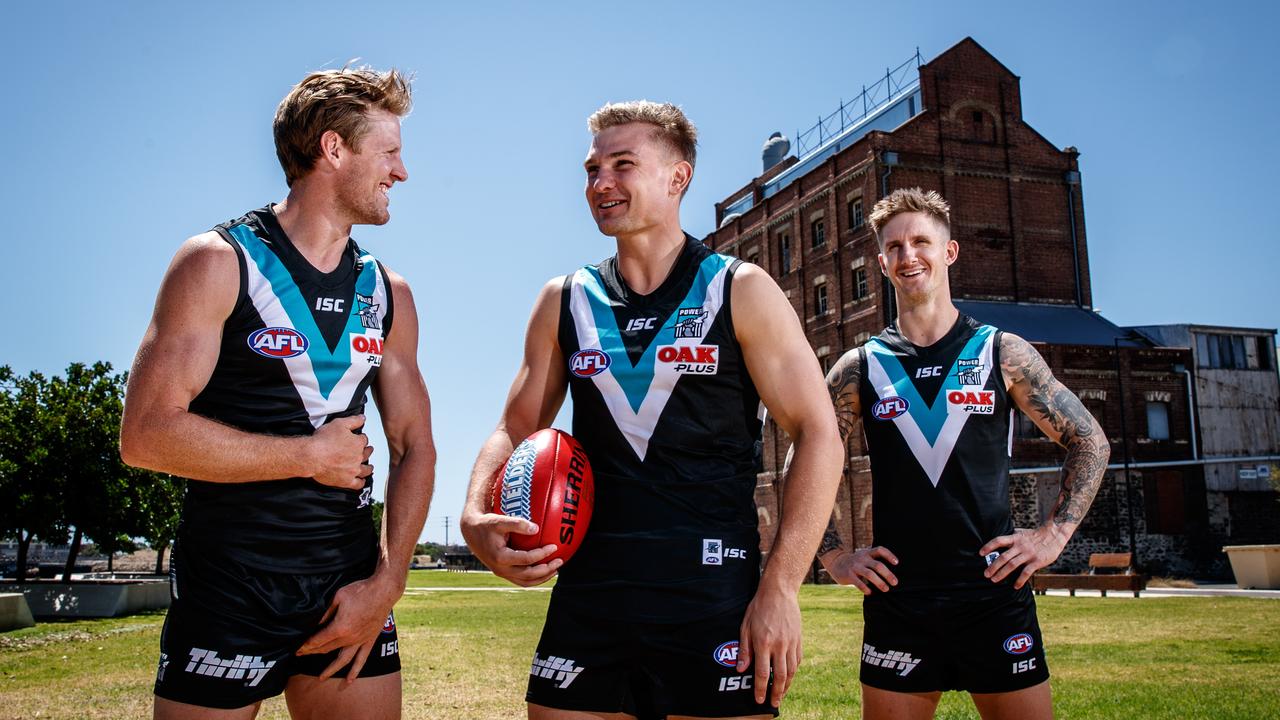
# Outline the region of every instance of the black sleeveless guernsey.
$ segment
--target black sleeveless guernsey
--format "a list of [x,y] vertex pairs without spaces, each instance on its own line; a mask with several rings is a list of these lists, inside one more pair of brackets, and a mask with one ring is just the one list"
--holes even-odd
[[591,526],[578,553],[563,568],[554,591],[555,601],[587,614],[626,621],[685,622],[746,606],[758,585],[760,557],[754,491],[756,480],[756,446],[761,433],[760,401],[742,357],[729,307],[732,278],[741,261],[714,253],[689,236],[668,278],[650,295],[639,295],[626,286],[615,257],[582,269],[565,279],[558,340],[568,366],[573,408],[573,433],[589,455],[595,476],[596,498]]
[[982,575],[988,563],[977,552],[989,539],[1013,532],[1009,500],[1009,473],[1011,442],[1011,407],[999,366],[1000,331],[962,314],[944,337],[929,347],[914,346],[892,326],[860,348],[863,370],[860,395],[872,474],[874,544],[888,547],[901,561],[893,570],[899,580],[894,594],[916,591],[991,589],[993,584]]
[[[213,229],[237,252],[241,284],[235,307],[224,324],[218,360],[206,387],[192,402],[189,411],[249,432],[288,436],[309,435],[331,419],[363,413],[367,393],[381,365],[382,344],[392,325],[392,299],[386,274],[375,259],[349,239],[342,262],[332,272],[322,273],[311,266],[286,237],[271,205]],[[363,490],[351,491],[324,486],[307,477],[281,480],[240,483],[189,481],[178,538],[185,551],[227,556],[250,567],[286,572],[333,572],[368,561],[376,549],[369,506],[373,479],[367,478]]]

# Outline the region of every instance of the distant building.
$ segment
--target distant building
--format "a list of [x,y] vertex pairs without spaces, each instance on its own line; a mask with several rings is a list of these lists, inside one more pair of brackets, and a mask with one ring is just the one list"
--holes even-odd
[[[1194,443],[1195,419],[1187,369],[1194,363],[1192,347],[1116,326],[1093,310],[1080,173],[1076,148],[1058,149],[1023,120],[1019,78],[969,37],[926,64],[918,55],[887,74],[811,129],[797,134],[795,155],[786,156],[790,141],[775,133],[764,145],[763,173],[716,205],[717,228],[704,239],[712,249],[749,260],[770,272],[788,296],[825,371],[845,352],[879,332],[896,314],[892,287],[878,270],[876,241],[866,222],[874,203],[897,188],[918,186],[939,191],[951,203],[953,236],[960,242],[960,258],[951,271],[952,292],[962,312],[1027,338],[1046,358],[1054,372],[1093,412],[1112,441],[1112,466],[1092,510],[1058,564],[1064,571],[1085,568],[1090,551],[1133,551],[1147,570],[1196,576],[1225,572],[1221,535],[1211,531],[1204,468]],[[1018,413],[1015,418],[1013,494],[1016,525],[1030,528],[1046,517],[1057,497],[1063,451]],[[848,442],[852,481],[841,486],[836,511],[845,538],[861,546],[870,543],[870,473],[861,436]],[[790,441],[770,420],[764,432],[763,467],[756,493],[763,549],[771,548],[782,496],[779,475]]]

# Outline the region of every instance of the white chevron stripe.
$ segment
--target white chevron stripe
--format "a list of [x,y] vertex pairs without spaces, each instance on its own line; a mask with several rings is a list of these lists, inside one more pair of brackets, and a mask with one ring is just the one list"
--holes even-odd
[[[609,368],[592,378],[616,424],[641,461],[645,459],[649,440],[677,382],[682,375],[675,372],[672,365],[655,362],[653,378],[638,411],[633,411],[625,392]],[[583,285],[591,279],[587,269],[581,269],[574,275],[571,288],[570,310],[573,317],[580,350],[591,349],[602,350],[591,306]],[[706,312],[703,324],[704,336],[709,331],[723,303],[723,288],[728,269],[727,265],[719,270],[708,285],[703,307]],[[697,346],[703,342],[700,338],[675,338],[672,344],[676,346]],[[614,361],[625,362],[630,360],[625,356]]]
[[[970,415],[959,411],[952,412],[948,404],[947,417],[934,443],[930,444],[909,411],[894,418],[893,422],[932,484],[936,488],[959,436]],[[894,386],[874,352],[869,351],[865,353],[867,360],[869,380],[879,399],[898,396]],[[985,387],[991,371],[993,334],[984,343],[980,354],[982,367],[979,387]],[[947,389],[943,386],[933,403],[947,403],[946,395]],[[951,372],[955,372],[954,363]]]
[[[353,393],[369,369],[352,364],[348,368],[327,399],[320,393],[313,366],[307,352],[294,357],[282,359],[294,385],[307,411],[309,420],[315,429],[321,427],[329,415],[346,410],[349,406]],[[268,280],[262,273],[246,247],[244,250],[247,271],[247,294],[267,327],[295,328]],[[375,297],[385,309],[386,294],[381,275],[375,267]],[[325,342],[324,338],[308,338],[309,342]],[[350,342],[350,338],[345,337],[339,342]],[[371,261],[372,257],[366,256],[366,261]]]

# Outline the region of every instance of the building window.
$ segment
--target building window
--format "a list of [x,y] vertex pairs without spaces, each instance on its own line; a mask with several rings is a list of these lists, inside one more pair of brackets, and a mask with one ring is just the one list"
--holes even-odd
[[812,248],[817,248],[825,245],[825,228],[823,219],[816,219],[811,225]]
[[1252,336],[1202,333],[1196,335],[1196,346],[1199,366],[1206,368],[1267,370],[1274,368],[1269,336]]
[[1148,473],[1143,480],[1144,499],[1148,533],[1167,534],[1176,534],[1184,532],[1187,520],[1186,491],[1182,472],[1165,470]]
[[785,275],[791,271],[791,248],[789,234],[785,233],[780,233],[779,239],[780,274]]
[[1147,437],[1153,440],[1166,440],[1170,439],[1168,412],[1168,402],[1148,402],[1146,406],[1147,424]]
[[867,298],[869,294],[869,290],[866,271],[864,267],[859,267],[854,270],[853,277],[853,295],[856,300],[861,300]]
[[814,291],[814,301],[815,315],[820,316],[824,315],[828,312],[827,297],[827,287],[826,283],[820,283],[815,286]]
[[851,229],[858,229],[864,224],[863,207],[861,198],[856,198],[848,202],[849,225]]
[[754,251],[747,256],[746,261],[754,265],[759,265],[759,253]]
[[1081,402],[1098,423],[1100,427],[1104,427],[1106,414],[1105,409],[1105,401],[1097,399],[1085,399]]

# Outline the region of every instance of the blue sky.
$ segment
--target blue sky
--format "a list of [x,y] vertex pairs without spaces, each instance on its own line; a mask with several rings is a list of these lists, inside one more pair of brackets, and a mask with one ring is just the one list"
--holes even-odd
[[713,228],[715,203],[759,174],[759,147],[774,129],[792,136],[919,49],[927,61],[970,34],[1021,78],[1024,118],[1053,144],[1079,147],[1095,305],[1117,324],[1191,322],[1275,328],[1280,325],[1274,183],[1280,148],[1271,132],[1280,110],[1271,35],[1280,15],[1270,4],[1138,3],[778,3],[743,2],[547,3],[346,3],[52,3],[7,4],[0,38],[9,58],[0,123],[4,162],[0,198],[8,228],[0,240],[10,263],[11,327],[36,330],[8,335],[0,360],[20,371],[60,372],[71,361],[107,360],[126,369],[148,320],[160,276],[182,239],[285,195],[269,124],[278,100],[309,70],[360,61],[417,72],[415,112],[402,125],[410,180],[392,190],[392,223],[381,228],[357,228],[354,237],[412,282],[422,319],[421,361],[433,398],[439,461],[437,490],[425,536],[443,540],[446,514],[453,541],[471,461],[495,422],[518,359],[530,303],[545,279],[612,254],[612,241],[597,234],[582,197],[587,115],[605,101],[646,98],[680,103],[701,130],[699,163],[682,215],[687,230],[700,237]]

